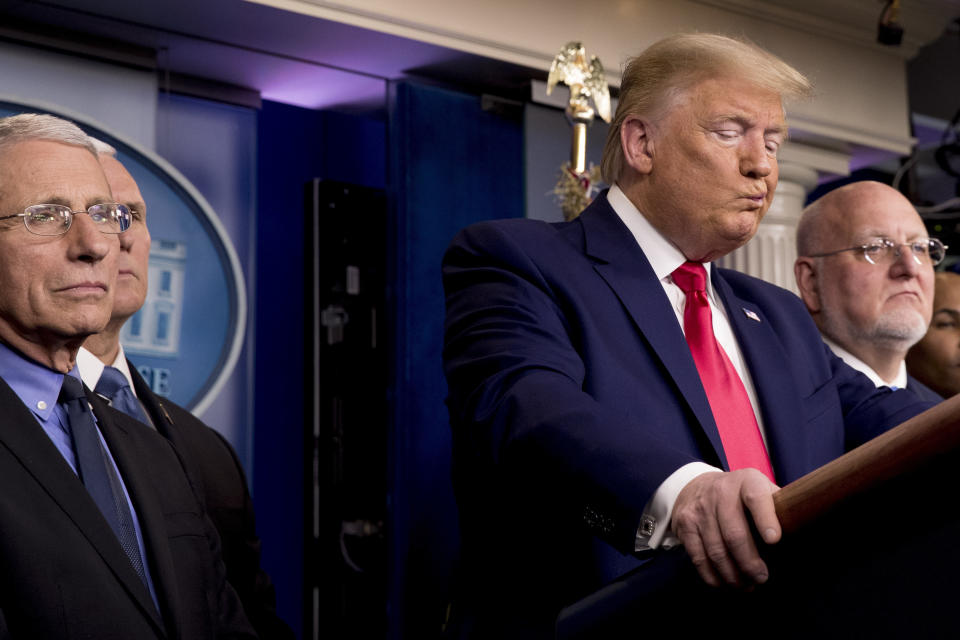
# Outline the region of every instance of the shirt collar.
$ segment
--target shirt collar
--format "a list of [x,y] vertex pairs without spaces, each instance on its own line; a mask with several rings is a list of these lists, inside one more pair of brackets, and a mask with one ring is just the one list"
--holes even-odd
[[[687,260],[681,251],[656,229],[630,200],[618,185],[614,184],[607,193],[608,202],[633,235],[649,262],[659,280],[663,281]],[[706,270],[708,294],[712,294],[711,275],[711,263],[702,264]]]
[[907,374],[905,362],[901,361],[897,374],[892,381],[886,381],[871,367],[863,361],[836,343],[826,336],[822,336],[824,341],[838,357],[839,357],[847,364],[867,376],[874,383],[876,387],[885,387],[906,388],[907,384]]
[[78,350],[76,363],[83,381],[89,389],[95,389],[103,371],[105,365],[93,354],[83,347]]
[[[32,361],[4,344],[0,343],[0,375],[25,405],[42,421],[48,420],[57,402],[63,381],[63,374]],[[79,379],[79,374],[76,367],[69,373]]]
[[[83,347],[78,350],[77,360],[77,364],[84,383],[91,389],[95,389],[106,365],[100,359]],[[132,392],[136,395],[131,375],[122,345],[119,345],[118,353],[114,362],[110,365],[121,371],[129,384]]]

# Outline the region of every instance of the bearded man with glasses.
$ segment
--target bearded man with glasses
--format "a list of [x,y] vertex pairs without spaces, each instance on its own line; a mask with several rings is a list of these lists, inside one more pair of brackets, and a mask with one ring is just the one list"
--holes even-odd
[[932,316],[934,268],[944,258],[946,248],[940,240],[928,237],[923,221],[909,201],[894,188],[878,182],[865,181],[849,184],[827,193],[805,209],[798,227],[795,274],[801,297],[828,345],[845,362],[871,379],[875,385],[909,389],[924,399],[939,401],[940,396],[907,374],[905,359],[907,351],[925,335]]

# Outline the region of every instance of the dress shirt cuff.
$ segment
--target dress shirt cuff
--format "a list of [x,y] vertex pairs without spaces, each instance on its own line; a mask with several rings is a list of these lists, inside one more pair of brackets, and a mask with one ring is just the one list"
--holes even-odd
[[663,481],[645,507],[636,536],[635,551],[655,549],[661,546],[668,549],[680,543],[670,528],[673,506],[679,494],[688,483],[701,474],[723,470],[702,462],[693,462],[680,467]]

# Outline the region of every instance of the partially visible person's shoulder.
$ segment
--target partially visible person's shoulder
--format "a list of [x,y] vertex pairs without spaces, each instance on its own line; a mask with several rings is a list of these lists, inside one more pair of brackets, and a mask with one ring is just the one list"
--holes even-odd
[[208,456],[215,451],[221,459],[228,456],[232,464],[238,459],[230,443],[218,432],[183,407],[165,398],[158,398],[159,403],[166,415],[170,425],[185,442],[189,447],[191,451],[202,452]]
[[759,278],[730,269],[718,268],[723,279],[731,288],[736,295],[749,298],[758,299],[757,302],[768,301],[780,304],[802,304],[800,298],[793,292]]
[[539,240],[566,236],[580,227],[576,220],[569,222],[551,223],[539,220],[523,218],[512,218],[481,221],[473,224],[462,230],[457,237],[480,242],[499,239],[505,237],[521,243],[526,240]]
[[906,389],[911,391],[921,399],[932,402],[940,402],[945,398],[913,377],[908,375],[908,377]]
[[471,225],[460,231],[451,243],[447,253],[448,259],[459,254],[497,256],[512,261],[511,256],[523,255],[537,263],[542,259],[551,262],[560,255],[567,253],[571,255],[582,252],[583,242],[582,226],[576,220],[562,223],[551,223],[530,219],[502,219],[479,222]]

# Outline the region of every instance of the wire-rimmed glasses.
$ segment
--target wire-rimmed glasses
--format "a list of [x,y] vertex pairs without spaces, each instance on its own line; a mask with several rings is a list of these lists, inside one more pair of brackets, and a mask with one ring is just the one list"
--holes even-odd
[[814,258],[831,256],[850,251],[860,251],[867,262],[874,264],[885,263],[901,256],[901,247],[909,247],[912,258],[918,264],[930,263],[934,267],[944,259],[948,247],[936,238],[921,238],[899,244],[887,238],[879,238],[862,245],[808,256]]
[[101,232],[108,234],[119,234],[130,228],[132,218],[130,210],[126,205],[118,203],[101,203],[92,205],[84,211],[74,211],[68,206],[56,204],[38,204],[29,206],[21,213],[4,216],[0,216],[0,221],[17,217],[22,218],[26,229],[31,233],[42,236],[57,236],[65,234],[70,229],[74,216],[78,214],[88,214]]

